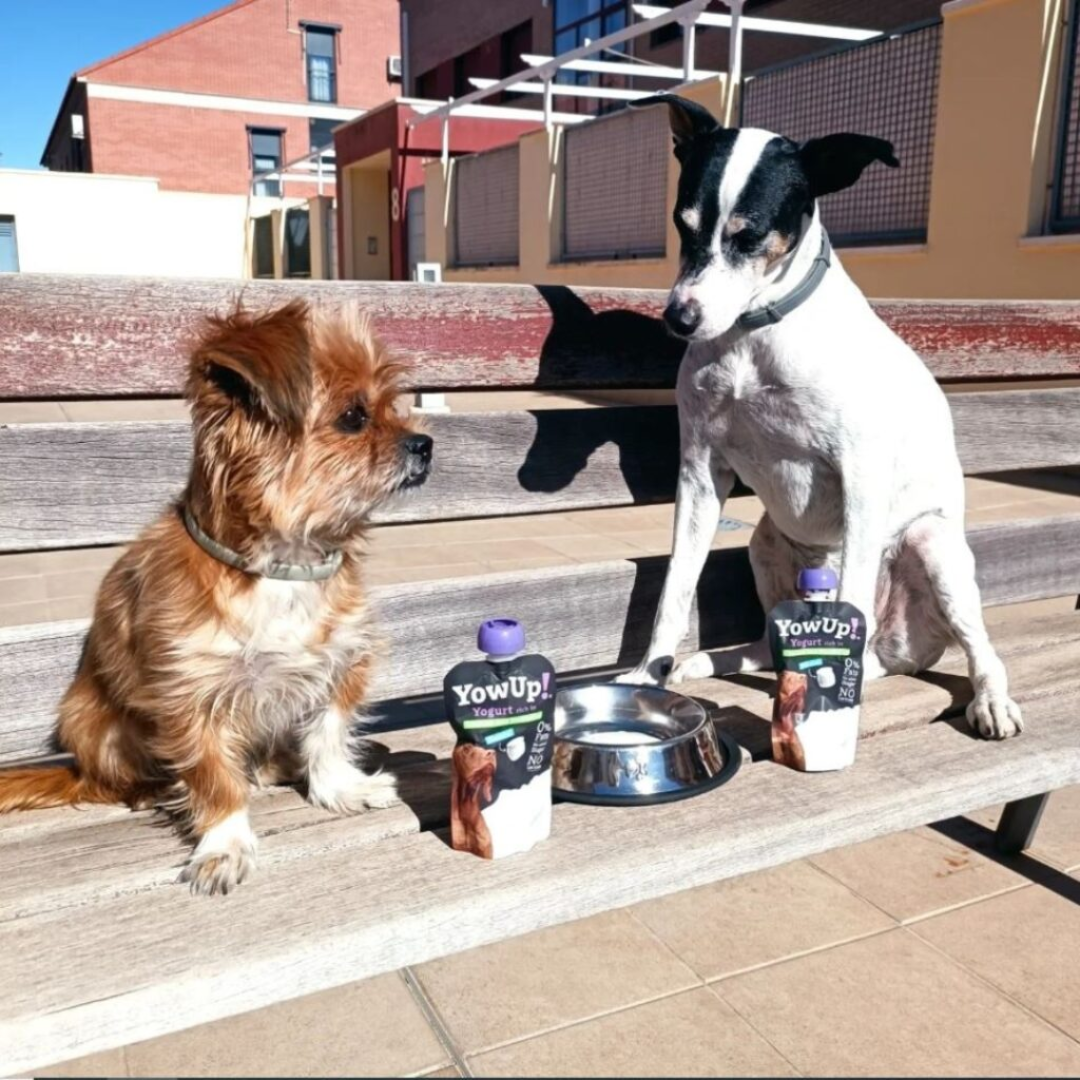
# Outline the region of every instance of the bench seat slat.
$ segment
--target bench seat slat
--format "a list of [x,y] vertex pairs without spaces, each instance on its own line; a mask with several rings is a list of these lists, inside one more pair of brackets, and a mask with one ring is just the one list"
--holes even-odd
[[807,777],[768,763],[753,764],[726,787],[685,802],[635,809],[631,844],[612,844],[609,830],[596,828],[602,809],[565,805],[556,808],[553,838],[526,857],[487,864],[449,850],[440,836],[428,831],[357,849],[327,850],[315,864],[302,860],[267,867],[222,904],[195,901],[181,888],[160,888],[92,902],[77,908],[35,912],[0,924],[0,1060],[16,1075],[53,1060],[119,1046],[559,923],[757,870],[950,816],[1080,782],[1080,746],[1075,737],[1076,693],[1035,699],[1028,707],[1029,731],[1003,744],[977,740],[950,722],[865,740],[852,770]]
[[[679,457],[676,409],[667,405],[637,407],[461,414],[428,417],[427,426],[436,441],[436,466],[426,486],[380,511],[375,520],[387,523],[485,517],[664,502],[674,498]],[[16,424],[0,429],[0,551],[125,543],[184,487],[190,458],[190,429],[185,422]],[[1000,470],[1066,466],[1080,460],[1080,388],[950,395],[961,461],[968,475]]]
[[[258,306],[300,296],[318,303],[354,300],[372,313],[385,340],[397,352],[416,361],[414,384],[421,388],[539,387],[551,389],[672,386],[681,347],[665,333],[657,318],[666,302],[666,291],[552,286],[453,284],[431,286],[400,283],[250,281],[242,289],[249,305]],[[237,282],[21,274],[0,277],[0,311],[4,312],[5,332],[0,341],[0,398],[176,396],[182,383],[183,346],[203,313],[228,306],[240,291]],[[920,353],[938,378],[948,380],[1080,376],[1080,304],[1072,301],[947,301],[891,300],[873,302],[881,316]]]
[[[89,807],[77,813],[66,809],[0,816],[0,922],[38,912],[71,907],[172,883],[187,850],[173,831],[154,827],[154,815],[112,807]],[[379,762],[397,775],[404,804],[346,822],[310,807],[292,790],[276,789],[255,795],[252,805],[252,823],[260,839],[260,861],[267,867],[343,849],[357,850],[383,840],[446,824],[449,805],[449,757],[455,737],[435,706],[431,709],[432,727],[373,734],[378,743],[389,741],[400,750]],[[1012,693],[1025,707],[1038,699],[1077,692],[1070,659],[1080,641],[1080,617],[1072,613],[1007,621],[994,636],[995,645],[1010,667]],[[878,737],[961,714],[971,694],[963,655],[955,648],[928,675],[880,680],[866,686],[860,729],[862,738]],[[772,676],[764,674],[737,682],[709,680],[683,685],[680,690],[709,704],[715,720],[757,759],[769,757]],[[414,762],[419,748],[438,754],[439,762]]]
[[[438,691],[446,671],[473,648],[473,627],[496,611],[511,612],[529,627],[532,641],[542,642],[560,672],[636,664],[646,649],[667,563],[664,556],[386,586],[373,589],[386,651],[377,671],[372,696],[376,702]],[[0,629],[0,764],[45,753],[59,701],[74,671],[85,632],[85,621]],[[967,533],[975,551],[984,603],[996,604],[1080,593],[1080,515],[973,526]],[[696,603],[684,648],[712,647],[749,640],[760,632],[761,621],[745,547],[712,552],[699,587],[699,596],[707,598],[702,619]]]

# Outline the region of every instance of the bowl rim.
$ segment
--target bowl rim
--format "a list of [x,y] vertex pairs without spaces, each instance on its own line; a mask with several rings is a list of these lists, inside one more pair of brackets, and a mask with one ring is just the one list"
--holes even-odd
[[626,686],[634,690],[666,694],[689,704],[697,715],[697,722],[693,728],[674,737],[646,742],[619,744],[605,744],[562,736],[557,726],[554,732],[554,741],[572,746],[586,747],[591,750],[604,752],[619,751],[634,751],[644,748],[656,749],[675,746],[684,741],[693,739],[711,727],[715,739],[718,743],[716,727],[704,706],[695,699],[665,687],[614,683],[610,681],[597,681],[557,690],[554,709],[558,711],[558,699],[563,693],[571,694],[594,687]]

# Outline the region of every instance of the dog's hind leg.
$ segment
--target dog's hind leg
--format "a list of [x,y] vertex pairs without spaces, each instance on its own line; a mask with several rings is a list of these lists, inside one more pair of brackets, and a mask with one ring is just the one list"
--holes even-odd
[[917,552],[941,611],[951,630],[967,655],[974,696],[966,712],[969,725],[985,738],[1003,739],[1020,733],[1024,726],[1019,706],[1009,697],[1006,669],[990,642],[983,617],[981,599],[976,579],[974,558],[966,539],[961,521],[944,518],[938,515],[928,515],[917,520],[906,530],[904,542]]
[[[748,552],[758,597],[765,613],[778,603],[795,597],[795,584],[799,570],[807,566],[835,565],[828,553],[803,549],[792,543],[776,526],[767,513],[762,516],[751,537]],[[751,643],[731,648],[694,654],[677,665],[669,681],[674,684],[689,680],[768,670],[773,666],[767,638],[763,637]]]

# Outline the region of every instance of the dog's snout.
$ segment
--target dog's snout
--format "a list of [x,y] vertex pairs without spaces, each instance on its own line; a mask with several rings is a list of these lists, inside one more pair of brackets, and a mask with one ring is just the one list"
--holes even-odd
[[688,336],[694,333],[701,323],[703,315],[701,304],[694,300],[688,300],[684,302],[671,301],[665,310],[663,316],[665,322],[671,331],[680,336]]
[[420,458],[426,462],[430,461],[433,453],[433,441],[431,437],[425,434],[410,434],[403,441],[404,448],[407,452]]

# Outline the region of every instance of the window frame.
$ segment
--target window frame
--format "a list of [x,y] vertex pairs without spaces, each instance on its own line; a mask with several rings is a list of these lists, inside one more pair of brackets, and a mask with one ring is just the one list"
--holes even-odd
[[21,272],[19,256],[17,225],[17,219],[15,214],[0,214],[0,223],[11,225],[11,248],[13,259],[13,267],[9,270],[0,270],[0,273],[17,273]]
[[[248,141],[250,171],[251,171],[253,194],[258,196],[279,198],[283,196],[284,186],[284,180],[280,177],[276,180],[256,180],[256,172],[255,163],[256,157],[254,139],[256,135],[267,135],[276,136],[278,140],[278,150],[277,171],[282,171],[285,161],[285,128],[248,125],[246,129]],[[269,190],[259,191],[255,189],[261,184],[268,188],[275,187],[273,191]]]
[[[302,21],[303,39],[304,67],[308,102],[319,104],[336,104],[338,100],[337,74],[339,54],[339,36],[342,28],[337,25]],[[322,53],[314,54],[309,47],[311,33],[329,36],[331,42],[329,78],[329,96],[325,98],[317,98],[313,96],[312,57],[327,55]]]
[[[310,152],[314,153],[318,150],[332,150],[334,147],[334,141],[332,133],[332,129],[340,124],[341,121],[334,119],[322,117],[309,117],[309,123],[308,127],[309,137],[308,143]],[[320,146],[316,146],[312,136],[315,124],[329,124],[331,129],[327,133],[329,137],[328,141],[324,143]]]
[[1046,232],[1050,234],[1080,234],[1080,213],[1072,215],[1065,214],[1062,207],[1064,175],[1071,134],[1073,144],[1072,151],[1080,159],[1080,130],[1070,133],[1069,120],[1074,104],[1080,113],[1080,100],[1074,103],[1073,95],[1080,63],[1080,0],[1072,0],[1068,9],[1062,44],[1063,54],[1059,79],[1058,112],[1058,128],[1055,139],[1053,171],[1046,226]]

